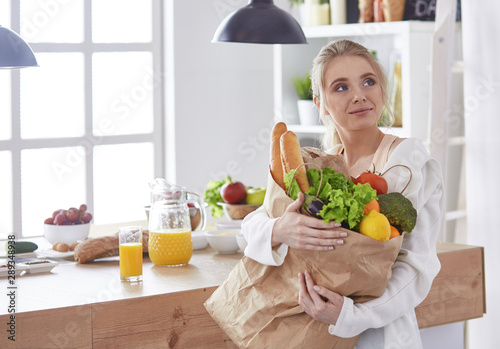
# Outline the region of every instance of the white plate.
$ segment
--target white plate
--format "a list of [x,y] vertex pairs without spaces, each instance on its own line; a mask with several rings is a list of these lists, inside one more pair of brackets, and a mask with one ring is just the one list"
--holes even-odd
[[[8,267],[0,267],[0,277],[5,277],[9,275],[8,272]],[[15,270],[15,275],[19,275],[22,271],[26,270],[27,268],[22,266],[16,265]],[[4,265],[3,262],[2,265]]]
[[31,274],[38,273],[48,272],[52,270],[52,269],[59,264],[55,261],[47,260],[34,260],[30,262],[22,263],[23,265],[27,267],[27,273]]
[[[13,256],[16,258],[26,258],[37,257],[36,252],[30,252],[26,253],[22,253],[16,254]],[[8,258],[9,256],[5,255],[7,254],[2,254],[0,257],[2,259]]]
[[40,258],[63,259],[67,259],[74,258],[74,251],[63,252],[55,251],[51,249],[48,249],[44,250],[36,251],[36,255]]

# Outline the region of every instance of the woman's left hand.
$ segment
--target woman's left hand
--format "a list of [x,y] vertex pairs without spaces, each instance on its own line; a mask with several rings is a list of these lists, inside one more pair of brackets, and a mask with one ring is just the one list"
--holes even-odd
[[315,285],[311,275],[307,270],[305,273],[299,273],[299,304],[307,314],[316,320],[327,324],[331,324],[335,325],[340,314],[345,299],[341,295],[323,287]]

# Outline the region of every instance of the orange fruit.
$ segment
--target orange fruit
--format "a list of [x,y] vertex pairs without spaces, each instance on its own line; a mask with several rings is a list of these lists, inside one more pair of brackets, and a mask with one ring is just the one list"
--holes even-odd
[[380,207],[378,202],[377,199],[373,199],[373,200],[366,204],[364,208],[364,213],[365,217],[371,210],[375,210],[376,212],[380,213]]
[[390,230],[391,232],[390,237],[391,239],[395,237],[400,236],[400,234],[398,230],[394,226],[390,226]]

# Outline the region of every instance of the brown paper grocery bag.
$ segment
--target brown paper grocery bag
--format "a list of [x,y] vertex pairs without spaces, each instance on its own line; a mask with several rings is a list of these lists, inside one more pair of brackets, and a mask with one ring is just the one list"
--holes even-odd
[[[310,271],[316,283],[351,298],[356,302],[361,302],[378,297],[382,294],[391,276],[391,267],[397,256],[402,243],[403,236],[383,242],[352,232],[345,239],[345,244],[337,247],[332,251],[304,251],[290,248],[283,264],[277,267],[263,265],[247,257],[242,258],[225,281],[211,296],[205,303],[206,310],[232,340],[241,348],[340,348],[345,349],[354,348],[358,338],[341,338],[328,334],[328,325],[314,320],[298,306],[298,281],[297,274],[306,270]],[[264,206],[270,217],[279,217],[293,200],[274,181],[269,172],[267,190]],[[347,174],[345,166],[338,156],[328,155],[311,149],[303,148],[304,162],[322,167],[328,166]]]

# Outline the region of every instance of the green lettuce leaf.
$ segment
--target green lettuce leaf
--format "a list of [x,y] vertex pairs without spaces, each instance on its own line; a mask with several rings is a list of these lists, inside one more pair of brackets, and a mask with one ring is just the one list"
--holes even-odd
[[204,200],[207,204],[211,211],[212,217],[217,218],[223,216],[224,213],[222,207],[216,203],[223,202],[220,192],[220,188],[226,183],[232,182],[232,178],[228,175],[225,179],[221,180],[210,180],[207,185],[207,188],[204,193]]
[[[285,184],[287,195],[288,193],[289,197],[295,200],[298,198],[298,195],[301,191],[299,186],[296,180],[294,178],[292,182],[293,175],[294,177],[295,172],[296,171],[292,170],[290,171],[284,175],[284,179],[283,179]],[[290,190],[290,186],[291,184],[292,188]]]
[[[376,191],[371,188],[369,184],[355,184],[341,173],[337,173],[333,168],[323,167],[322,180],[320,171],[314,168],[307,169],[307,174],[310,185],[310,187],[306,194],[318,197],[325,204],[319,214],[325,223],[335,221],[347,226],[351,229],[357,231],[364,212],[364,206],[369,202],[377,198]],[[294,179],[290,193],[290,197],[295,200],[298,196],[300,188]],[[284,180],[288,190],[293,174],[293,170],[285,175]],[[321,188],[319,187],[321,181]]]

